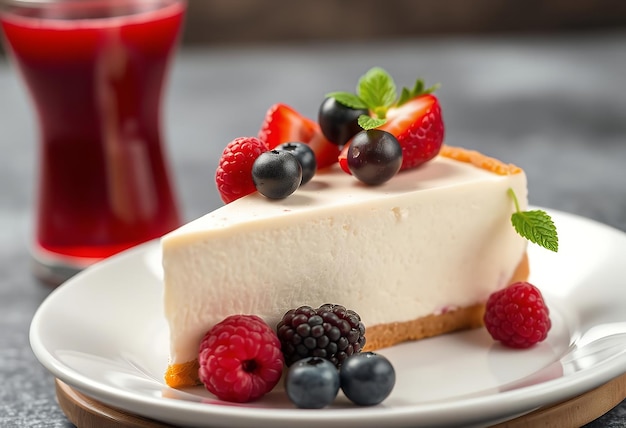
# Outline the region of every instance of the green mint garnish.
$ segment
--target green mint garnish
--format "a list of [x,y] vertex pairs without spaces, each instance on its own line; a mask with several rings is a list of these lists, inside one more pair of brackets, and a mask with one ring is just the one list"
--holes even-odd
[[387,111],[395,102],[397,97],[395,83],[392,77],[384,70],[378,67],[374,67],[368,71],[365,75],[360,78],[357,89],[357,94],[365,103],[372,112],[373,110],[379,118],[384,119]]
[[351,108],[356,109],[367,109],[368,107],[361,98],[360,98],[355,94],[347,92],[332,92],[326,95],[326,97],[335,98],[339,103]]
[[380,119],[365,115],[361,115],[358,119],[358,123],[364,130],[368,130],[377,128],[385,123],[385,119]]
[[545,211],[539,210],[521,211],[517,198],[512,188],[509,188],[507,193],[511,196],[515,205],[516,211],[511,217],[511,222],[517,233],[530,241],[554,252],[558,252],[558,236],[556,228],[552,219]]
[[382,126],[386,121],[386,116],[389,108],[399,106],[417,96],[434,92],[440,86],[437,84],[426,89],[423,80],[418,79],[412,89],[402,88],[400,99],[397,98],[397,92],[396,85],[392,77],[383,69],[379,67],[374,67],[360,78],[356,90],[356,94],[348,92],[332,92],[325,95],[334,98],[341,104],[354,109],[368,109],[372,117],[369,117],[364,115],[359,118],[359,125],[365,129],[373,129]]

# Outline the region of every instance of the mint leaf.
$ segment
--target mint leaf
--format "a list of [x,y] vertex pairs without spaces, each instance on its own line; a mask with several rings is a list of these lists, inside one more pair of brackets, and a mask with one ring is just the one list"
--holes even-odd
[[361,115],[358,119],[358,124],[365,130],[374,129],[386,123],[386,119],[376,118],[371,117],[366,115]]
[[511,217],[511,221],[518,234],[532,242],[537,244],[549,250],[556,252],[558,251],[558,238],[556,228],[550,216],[545,211],[539,210],[523,211],[513,213]]
[[345,106],[355,109],[367,109],[368,107],[363,100],[362,100],[355,94],[347,92],[332,92],[326,95],[329,99],[330,97],[335,98],[336,101]]
[[558,252],[558,235],[556,227],[551,217],[546,212],[541,210],[520,211],[519,203],[513,189],[509,188],[508,193],[513,199],[517,211],[511,215],[511,223],[518,234],[532,242],[554,252]]
[[344,106],[355,109],[367,109],[372,117],[368,118],[363,116],[359,118],[359,125],[365,129],[373,129],[379,127],[384,124],[387,113],[390,108],[399,106],[420,95],[431,93],[439,87],[438,83],[426,89],[422,79],[417,79],[412,89],[403,87],[399,101],[397,101],[396,85],[392,77],[383,69],[379,67],[373,67],[360,78],[356,90],[356,94],[340,91],[328,93],[325,97],[331,97]]
[[360,78],[357,88],[357,93],[360,99],[364,101],[368,108],[381,117],[385,116],[387,109],[395,103],[397,96],[395,83],[392,77],[384,70],[378,67],[374,67],[368,71],[365,75]]

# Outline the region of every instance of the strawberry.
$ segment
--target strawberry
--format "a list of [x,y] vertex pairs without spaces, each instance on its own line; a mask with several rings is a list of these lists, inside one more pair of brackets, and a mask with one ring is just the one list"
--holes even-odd
[[[438,85],[426,88],[422,79],[417,79],[413,88],[403,88],[399,99],[397,96],[395,83],[390,75],[383,69],[374,66],[359,81],[356,94],[347,92],[334,92],[328,95],[333,97],[340,103],[352,109],[367,109],[370,114],[359,117],[358,121],[360,126],[365,129],[372,129],[377,128],[391,133],[398,139],[403,150],[403,157],[402,170],[416,167],[433,158],[438,154],[443,143],[444,135],[444,126],[439,100],[432,94]],[[348,172],[346,155],[348,149],[344,147],[338,158],[339,163],[343,170]]]
[[314,152],[316,158],[318,169],[326,167],[336,162],[339,152],[339,148],[324,137],[317,122],[305,117],[288,105],[281,103],[277,103],[270,107],[266,115],[258,135],[259,140],[265,143],[270,150],[281,144],[288,142],[302,142],[309,145]]
[[387,122],[378,128],[389,132],[395,136],[402,147],[403,155],[402,170],[416,167],[434,158],[439,152],[443,143],[444,135],[444,125],[438,99],[432,93],[415,97],[397,107],[391,107],[387,113]]
[[352,175],[348,165],[347,154],[348,151],[350,146],[349,141],[343,148],[340,153],[338,157],[338,161],[339,165],[344,172],[350,175]]

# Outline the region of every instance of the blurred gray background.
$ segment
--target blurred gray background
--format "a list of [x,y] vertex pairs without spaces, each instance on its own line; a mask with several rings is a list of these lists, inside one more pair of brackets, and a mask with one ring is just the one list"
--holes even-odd
[[611,28],[624,28],[626,24],[626,2],[619,0],[510,0],[386,0],[324,0],[312,1],[280,0],[268,2],[253,0],[190,0],[185,39],[187,43],[207,43],[221,44],[306,41],[317,40],[379,40],[387,38],[441,35],[483,34],[544,33],[583,31]]
[[346,41],[383,40],[389,38],[425,36],[484,34],[488,35],[525,34],[550,34],[568,32],[592,31],[600,29],[626,28],[626,2],[622,0],[433,0],[319,0],[315,1],[287,0],[260,1],[256,0],[188,0],[188,11],[183,39],[184,44],[239,45],[244,44],[285,43],[340,40]]

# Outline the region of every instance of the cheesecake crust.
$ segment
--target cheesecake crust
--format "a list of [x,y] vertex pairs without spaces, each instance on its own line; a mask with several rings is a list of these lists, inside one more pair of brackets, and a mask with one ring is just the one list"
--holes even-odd
[[498,175],[511,175],[520,173],[524,170],[517,166],[512,164],[506,164],[498,159],[487,156],[477,151],[470,150],[460,147],[458,147],[443,145],[440,151],[439,155],[448,158],[462,162],[469,163],[477,167],[494,173]]
[[170,364],[166,370],[165,379],[167,385],[174,388],[179,388],[201,384],[198,373],[199,367],[199,361],[197,359],[185,363],[175,364]]

